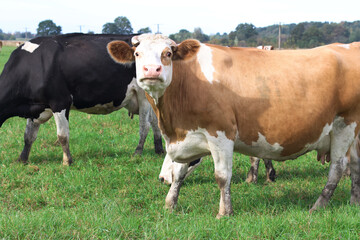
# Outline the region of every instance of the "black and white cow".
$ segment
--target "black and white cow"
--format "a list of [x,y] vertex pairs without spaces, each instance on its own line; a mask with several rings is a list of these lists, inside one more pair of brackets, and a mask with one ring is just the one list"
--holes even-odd
[[130,114],[139,114],[140,124],[140,140],[135,152],[141,155],[150,124],[154,131],[155,152],[159,154],[163,152],[161,135],[157,125],[157,120],[145,96],[144,91],[137,86],[135,64],[118,64],[108,54],[106,46],[111,40],[124,40],[128,42],[132,36],[122,35],[102,35],[69,34],[50,37],[40,37],[24,43],[12,53],[0,77],[0,127],[7,118],[15,116],[27,118],[27,123],[24,136],[25,146],[18,160],[27,163],[32,144],[36,139],[40,124],[44,123],[54,116],[56,122],[58,139],[63,149],[63,164],[68,165],[72,163],[72,159],[69,148],[69,110],[73,109],[92,114],[107,114],[124,107],[128,109]]

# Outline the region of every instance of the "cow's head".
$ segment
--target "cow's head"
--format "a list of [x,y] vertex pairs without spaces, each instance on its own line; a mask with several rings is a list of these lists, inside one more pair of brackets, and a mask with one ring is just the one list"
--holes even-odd
[[145,34],[133,37],[132,40],[133,48],[124,42],[120,41],[113,41],[108,44],[108,51],[114,60],[121,63],[136,61],[136,67],[137,81],[138,85],[154,98],[155,102],[164,94],[166,88],[170,85],[172,78],[173,60],[181,60],[193,57],[198,51],[200,46],[200,42],[196,40],[184,40],[181,44],[177,45],[174,41],[167,37],[160,34]]

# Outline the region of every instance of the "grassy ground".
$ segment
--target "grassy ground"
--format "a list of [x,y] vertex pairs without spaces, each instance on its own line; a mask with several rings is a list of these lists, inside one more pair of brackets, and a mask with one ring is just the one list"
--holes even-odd
[[[41,126],[38,138],[34,144],[30,158],[31,164],[24,166],[15,161],[23,148],[23,136],[26,120],[18,118],[9,119],[0,130],[0,239],[360,239],[360,207],[349,205],[350,193],[350,178],[342,179],[327,209],[309,215],[308,211],[319,195],[326,182],[328,167],[317,162],[315,153],[309,153],[298,160],[274,164],[278,175],[277,182],[270,184],[265,183],[264,168],[261,163],[259,183],[255,185],[244,182],[249,165],[249,158],[235,153],[232,184],[232,196],[234,216],[219,220],[215,219],[219,204],[219,191],[214,178],[212,161],[209,157],[186,181],[181,191],[178,206],[174,213],[168,213],[164,208],[164,200],[168,190],[168,186],[160,184],[157,179],[164,156],[156,156],[152,145],[153,139],[149,135],[143,156],[132,156],[138,141],[138,117],[131,121],[124,109],[115,113],[104,116],[89,115],[73,111],[70,115],[70,145],[75,163],[70,167],[62,166],[62,149],[56,143],[56,127],[53,119]],[[0,56],[0,64],[4,63],[4,48]]]

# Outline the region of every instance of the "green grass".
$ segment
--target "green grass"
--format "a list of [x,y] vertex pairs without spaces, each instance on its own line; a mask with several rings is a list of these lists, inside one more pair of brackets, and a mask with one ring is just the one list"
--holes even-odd
[[26,121],[19,118],[10,118],[0,129],[0,239],[360,239],[360,207],[349,205],[350,193],[350,178],[343,178],[337,188],[328,208],[309,215],[308,211],[319,195],[327,180],[328,165],[322,166],[316,159],[316,153],[310,153],[297,160],[274,164],[278,175],[277,182],[270,184],[265,184],[264,164],[261,164],[258,184],[247,184],[245,180],[249,164],[249,158],[235,153],[231,191],[234,211],[234,216],[219,220],[215,219],[219,204],[219,191],[213,173],[213,164],[210,157],[187,179],[182,187],[177,208],[174,213],[168,213],[164,208],[164,201],[169,187],[159,183],[157,179],[164,156],[155,156],[150,133],[142,156],[132,156],[138,141],[138,117],[131,121],[124,109],[112,114],[104,116],[89,115],[73,111],[70,115],[70,146],[75,163],[70,167],[62,166],[62,149],[56,143],[56,127],[53,119],[41,126],[37,140],[34,144],[30,157],[30,164],[26,166],[15,162],[23,147],[23,137]]
[[3,68],[9,57],[11,53],[16,47],[4,46],[3,46],[0,52],[0,73],[2,72]]

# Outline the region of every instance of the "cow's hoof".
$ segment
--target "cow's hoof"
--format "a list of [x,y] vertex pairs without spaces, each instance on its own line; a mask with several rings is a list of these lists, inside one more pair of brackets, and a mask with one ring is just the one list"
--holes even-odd
[[155,153],[159,155],[164,154],[164,150],[162,148],[160,149],[155,149]]
[[24,165],[28,165],[28,160],[21,159],[20,156],[17,160],[17,162],[23,164]]

